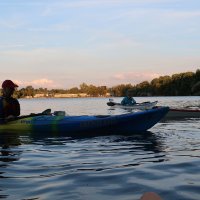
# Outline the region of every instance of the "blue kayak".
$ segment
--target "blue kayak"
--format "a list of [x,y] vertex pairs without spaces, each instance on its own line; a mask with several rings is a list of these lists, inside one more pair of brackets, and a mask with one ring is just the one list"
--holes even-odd
[[158,122],[166,115],[169,110],[169,107],[161,107],[139,112],[132,113],[119,115],[110,115],[88,116],[87,115],[81,116],[57,116],[51,115],[29,116],[23,117],[0,125],[0,133],[6,132],[27,133],[33,133],[46,134],[52,133],[57,135],[70,136],[82,136],[86,135],[90,133],[95,135],[95,133],[110,134],[122,134],[140,132],[146,131],[152,127]]

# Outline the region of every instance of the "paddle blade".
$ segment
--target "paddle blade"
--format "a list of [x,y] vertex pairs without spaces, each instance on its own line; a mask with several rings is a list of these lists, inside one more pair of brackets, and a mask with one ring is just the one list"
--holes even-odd
[[47,109],[43,111],[42,114],[45,115],[51,115],[51,109]]

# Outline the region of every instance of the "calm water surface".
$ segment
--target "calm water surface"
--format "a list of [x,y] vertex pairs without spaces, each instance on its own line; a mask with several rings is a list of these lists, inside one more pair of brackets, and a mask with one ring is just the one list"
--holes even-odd
[[[123,135],[97,136],[99,137],[81,138],[47,137],[36,138],[26,135],[17,136],[0,134],[0,147],[1,151],[0,158],[0,198],[12,200],[15,199],[23,200],[38,199],[49,199],[98,200],[106,199],[125,200],[138,200],[144,192],[151,191],[157,192],[165,200],[200,200],[200,119],[191,119],[193,118],[176,121],[170,121],[160,122],[144,134],[136,134],[127,136]],[[88,98],[86,99],[21,99],[22,114],[41,112],[47,108],[52,108],[52,111],[59,110],[65,110],[68,115],[118,114],[126,112],[122,110],[111,110],[106,106],[107,98]],[[136,98],[137,102],[158,100],[160,105],[167,105],[173,107],[200,107],[200,97],[150,97],[148,98]],[[122,98],[114,98],[118,103]]]

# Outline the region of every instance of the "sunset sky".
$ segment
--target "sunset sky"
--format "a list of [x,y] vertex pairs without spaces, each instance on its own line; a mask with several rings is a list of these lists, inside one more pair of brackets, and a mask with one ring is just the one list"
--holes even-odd
[[191,71],[195,72],[200,66],[200,0],[0,0],[0,79],[1,83],[5,79],[11,79],[23,87],[30,85],[34,87],[61,88],[68,89],[72,87],[77,86],[84,82],[88,84],[111,86],[130,83],[134,85],[146,80],[150,81],[154,78],[163,75],[170,75],[183,72]]

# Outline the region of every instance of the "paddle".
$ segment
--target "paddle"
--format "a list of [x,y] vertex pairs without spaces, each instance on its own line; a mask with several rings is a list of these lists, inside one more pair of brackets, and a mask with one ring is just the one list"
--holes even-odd
[[0,118],[2,119],[6,122],[9,122],[21,119],[31,117],[38,116],[47,115],[51,115],[52,113],[51,114],[51,109],[48,109],[44,110],[44,111],[40,113],[35,113],[37,114],[33,113],[29,114],[30,115],[25,115],[14,118],[8,119]]
[[48,109],[44,110],[44,111],[40,113],[35,113],[37,114],[33,113],[32,113],[28,115],[20,116],[14,119],[15,120],[21,119],[29,117],[37,116],[46,115],[51,115],[51,109]]

